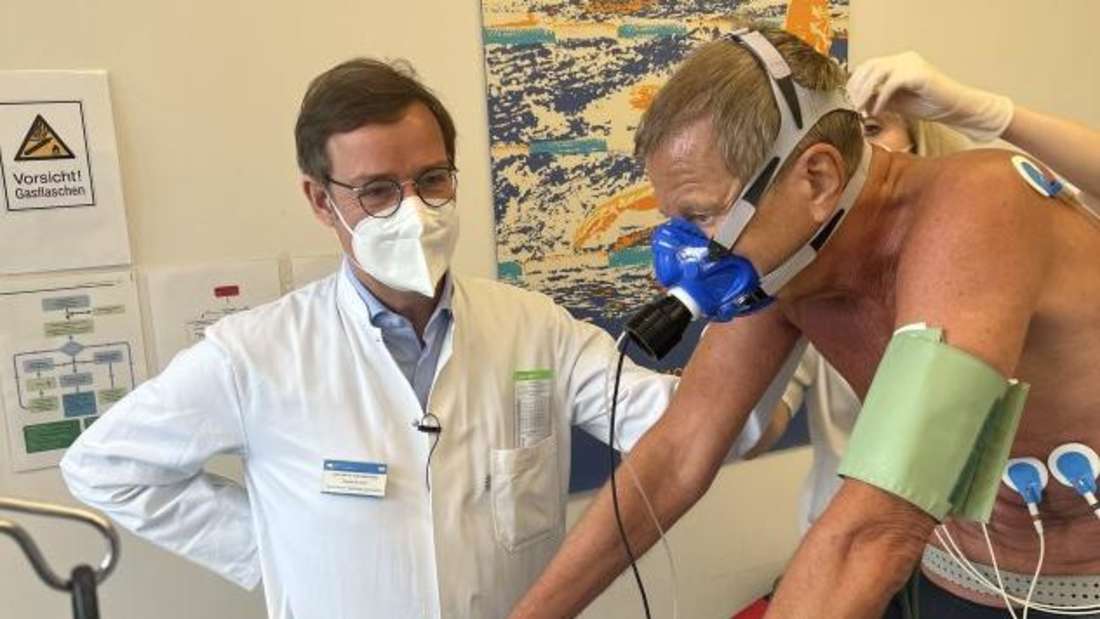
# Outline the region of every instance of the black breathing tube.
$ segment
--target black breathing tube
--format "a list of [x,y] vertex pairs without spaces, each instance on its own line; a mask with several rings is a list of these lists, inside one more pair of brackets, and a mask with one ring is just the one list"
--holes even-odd
[[691,312],[676,296],[663,296],[642,307],[626,324],[625,330],[630,340],[634,341],[643,352],[653,359],[660,360],[679,343],[684,333],[693,319]]
[[610,481],[614,511],[620,537],[631,566],[635,580],[641,596],[646,619],[651,619],[651,614],[647,594],[636,564],[636,559],[628,539],[621,517],[616,480],[615,446],[615,429],[617,402],[621,376],[627,348],[630,342],[630,338],[624,338],[619,353],[610,409],[610,419],[608,448]]

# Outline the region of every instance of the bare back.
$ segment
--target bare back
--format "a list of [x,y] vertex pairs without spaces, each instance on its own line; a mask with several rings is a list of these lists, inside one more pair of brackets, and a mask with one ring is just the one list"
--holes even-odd
[[[985,170],[979,177],[998,186],[1000,192],[1023,192],[1030,208],[1047,209],[1031,233],[1042,236],[1046,252],[1035,260],[1047,260],[1014,376],[1032,386],[1011,456],[1032,456],[1044,460],[1060,444],[1076,441],[1100,448],[1100,365],[1096,350],[1100,352],[1100,224],[1090,213],[1059,200],[1044,199],[1022,181],[1010,167],[1007,152],[979,151],[937,160],[909,160],[896,182],[905,187],[891,206],[895,238],[879,246],[858,262],[849,261],[851,286],[788,305],[783,311],[850,383],[858,395],[864,397],[899,318],[896,306],[898,254],[890,246],[935,253],[937,239],[932,235],[908,234],[925,218],[938,218],[936,226],[965,226],[969,207],[983,199],[981,188],[945,191],[943,185],[957,184],[968,169]],[[1043,574],[1100,575],[1100,523],[1081,497],[1052,480],[1040,507],[1047,534],[1047,559]],[[990,528],[1001,569],[1025,573],[1033,571],[1039,545],[1021,498],[1002,486]],[[972,524],[950,523],[950,529],[966,555],[975,561],[990,562],[980,528]],[[995,219],[972,229],[969,234],[998,234]],[[996,601],[947,585],[954,594],[982,603]],[[945,208],[950,208],[952,215],[944,218]]]

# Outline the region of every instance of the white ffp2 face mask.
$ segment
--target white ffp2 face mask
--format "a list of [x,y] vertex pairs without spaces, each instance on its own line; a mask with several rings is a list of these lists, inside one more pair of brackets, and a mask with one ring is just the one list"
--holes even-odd
[[352,230],[330,198],[330,204],[342,224],[352,236],[353,262],[377,281],[395,290],[415,292],[427,297],[434,296],[437,284],[449,268],[457,239],[459,228],[455,199],[440,207],[430,207],[414,194],[404,199],[396,213],[386,218],[364,217]]

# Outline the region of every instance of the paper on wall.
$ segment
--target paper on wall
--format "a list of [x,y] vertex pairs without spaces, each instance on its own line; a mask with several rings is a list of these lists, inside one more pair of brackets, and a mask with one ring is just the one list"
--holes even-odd
[[0,76],[0,273],[23,273],[129,264],[131,260],[113,122],[106,72],[99,71],[1,71]]
[[147,377],[137,296],[132,272],[121,271],[15,278],[0,282],[0,315],[6,316],[0,328],[0,358],[5,360],[2,366],[3,398],[14,471],[24,471],[54,466],[77,436]]
[[291,257],[292,284],[295,289],[328,276],[337,271],[340,267],[342,256],[335,254],[331,255],[297,256]]
[[185,267],[168,267],[143,270],[143,274],[153,336],[156,367],[162,371],[177,353],[202,339],[206,328],[225,316],[255,307],[278,298],[281,294],[278,261],[272,260],[253,260]]

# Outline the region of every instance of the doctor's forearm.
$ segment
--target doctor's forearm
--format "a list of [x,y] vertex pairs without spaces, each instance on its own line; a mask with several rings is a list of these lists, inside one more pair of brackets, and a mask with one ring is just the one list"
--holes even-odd
[[[516,607],[511,616],[515,619],[561,618],[576,616],[603,591],[629,565],[616,524],[609,486],[605,486],[593,501],[592,505],[568,535],[561,549],[536,583]],[[664,529],[668,528],[702,495],[714,475],[705,480],[681,467],[671,466],[667,455],[673,447],[656,432],[649,432],[628,457]],[[639,557],[658,540],[658,533],[624,463],[616,473],[620,510],[634,556]],[[680,469],[681,474],[669,473]]]

